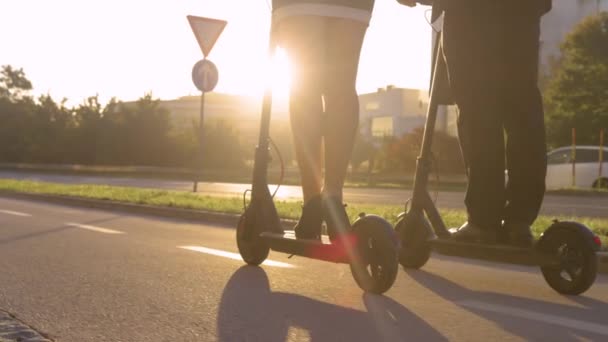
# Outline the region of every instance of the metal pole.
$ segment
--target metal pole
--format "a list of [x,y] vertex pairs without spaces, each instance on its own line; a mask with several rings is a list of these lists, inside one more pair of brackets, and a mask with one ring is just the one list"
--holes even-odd
[[[600,131],[600,140],[599,159],[599,173],[598,178],[600,181],[601,182],[603,171],[603,156],[604,136],[604,131],[603,127]],[[602,184],[598,184],[601,186],[602,186]]]
[[576,129],[572,127],[572,149],[571,153],[572,167],[572,187],[576,187]]
[[197,161],[197,170],[194,181],[193,192],[198,192],[198,181],[199,181],[203,171],[203,159],[204,161],[203,153],[203,149],[204,145],[203,141],[204,137],[204,116],[205,92],[201,92],[200,105],[199,130],[199,151]]

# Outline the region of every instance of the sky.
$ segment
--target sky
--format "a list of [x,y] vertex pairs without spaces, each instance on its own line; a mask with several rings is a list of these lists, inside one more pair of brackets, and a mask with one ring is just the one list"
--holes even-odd
[[[88,97],[98,95],[103,102],[113,97],[126,101],[134,100],[150,92],[157,98],[170,99],[198,93],[191,79],[192,66],[203,57],[186,18],[190,15],[226,20],[228,24],[208,57],[219,68],[219,81],[215,92],[261,96],[268,77],[272,77],[276,99],[286,99],[289,85],[287,57],[281,51],[269,62],[267,50],[270,21],[270,0],[0,0],[2,15],[0,22],[0,64],[23,68],[34,87],[33,95],[48,94],[59,100],[66,97],[69,104],[78,104]],[[372,92],[387,85],[411,88],[426,88],[429,80],[431,27],[427,24],[428,7],[408,8],[400,5],[394,0],[376,0],[374,12],[365,40],[360,61],[357,89],[359,93]]]

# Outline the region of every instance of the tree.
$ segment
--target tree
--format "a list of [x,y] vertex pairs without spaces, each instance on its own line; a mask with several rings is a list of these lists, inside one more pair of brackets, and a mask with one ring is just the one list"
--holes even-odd
[[169,111],[161,106],[159,99],[154,99],[151,94],[146,94],[135,103],[135,106],[124,106],[121,110],[125,116],[126,144],[126,150],[130,165],[164,165],[170,153],[169,133],[171,130],[171,123],[169,117]]
[[32,87],[31,83],[26,77],[22,69],[15,69],[9,65],[4,65],[0,71],[0,162],[18,162],[25,161],[27,156],[27,151],[31,140],[31,136],[28,132],[35,105],[32,99],[24,96]]
[[[403,172],[412,173],[416,170],[417,157],[419,156],[423,137],[424,127],[420,127],[399,138],[387,138],[384,142],[381,151],[379,161],[379,168],[384,171],[398,171]],[[457,137],[450,136],[444,132],[436,131],[434,136],[432,148],[434,170],[443,173],[456,174],[460,174],[464,172],[464,165]]]
[[76,129],[72,134],[73,144],[71,148],[72,160],[77,163],[86,164],[94,164],[98,162],[98,156],[97,152],[98,138],[100,134],[100,122],[102,115],[103,108],[99,101],[98,96],[90,96],[74,109],[74,113]]
[[600,128],[608,128],[608,12],[603,12],[598,15],[588,17],[577,26],[567,37],[561,47],[562,57],[555,73],[549,82],[545,95],[545,99],[547,130],[547,140],[551,147],[570,144],[572,127],[577,129],[577,144],[598,144]]
[[243,167],[245,154],[244,149],[239,138],[239,134],[231,122],[224,120],[219,120],[213,121],[209,120],[204,126],[203,155],[205,167],[216,168],[239,168]]
[[44,95],[39,97],[30,117],[28,119],[28,125],[25,131],[28,138],[27,155],[27,161],[37,163],[65,163],[71,160],[71,151],[73,147],[70,133],[74,126],[74,120],[72,115],[72,111],[65,106],[65,100],[58,103],[48,95]]
[[3,65],[0,74],[0,98],[5,98],[12,102],[17,101],[22,99],[24,94],[32,89],[32,84],[27,78],[23,70],[24,69],[15,69],[9,65]]
[[350,161],[353,172],[359,169],[362,163],[366,161],[371,162],[372,159],[377,151],[373,144],[369,141],[362,135],[358,134],[355,140],[355,145],[354,145]]

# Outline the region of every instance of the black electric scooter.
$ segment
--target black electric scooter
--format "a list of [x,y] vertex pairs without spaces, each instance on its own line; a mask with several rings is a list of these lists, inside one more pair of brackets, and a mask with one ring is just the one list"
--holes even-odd
[[[279,252],[338,263],[348,263],[356,283],[365,291],[380,294],[390,289],[395,281],[399,266],[398,260],[399,240],[391,224],[379,216],[360,214],[348,232],[333,241],[324,238],[320,240],[310,240],[296,239],[293,231],[284,231],[278,215],[267,183],[267,170],[270,159],[269,150],[269,135],[272,104],[272,91],[269,85],[265,91],[262,107],[262,114],[259,141],[255,153],[251,200],[240,219],[237,228],[237,245],[243,260],[249,265],[260,265],[267,257],[271,249]],[[271,33],[269,54],[271,57],[275,50],[274,41]]]
[[586,226],[577,222],[555,221],[543,234],[531,249],[513,247],[506,245],[487,245],[459,242],[450,239],[451,235],[440,215],[427,189],[429,175],[432,169],[432,159],[431,150],[439,103],[437,96],[439,74],[445,71],[438,54],[439,48],[435,48],[430,97],[420,156],[418,157],[412,198],[406,212],[401,214],[395,228],[401,238],[400,262],[403,267],[417,269],[425,265],[433,251],[446,255],[474,258],[506,263],[539,266],[547,283],[556,291],[562,294],[579,295],[591,287],[596,278],[598,263],[596,252],[601,248],[601,240]]

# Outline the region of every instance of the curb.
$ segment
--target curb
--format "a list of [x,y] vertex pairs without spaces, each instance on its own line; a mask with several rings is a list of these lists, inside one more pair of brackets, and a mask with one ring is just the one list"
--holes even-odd
[[[65,205],[83,208],[118,211],[133,214],[197,221],[203,221],[208,223],[229,226],[236,228],[241,214],[236,214],[224,213],[200,210],[139,204],[92,199],[77,197],[62,196],[31,193],[21,193],[0,191],[0,196],[13,199],[30,200],[41,202]],[[292,228],[297,221],[286,219],[281,219],[282,226]]]
[[[208,223],[236,227],[236,226],[241,215],[198,210],[177,208],[171,207],[154,206],[111,201],[52,195],[28,193],[20,193],[0,191],[0,196],[17,199],[40,201],[71,206],[97,209],[119,211],[134,214],[189,220],[203,221]],[[598,273],[608,274],[608,252],[598,252]],[[295,225],[296,221],[287,219],[281,219],[282,225],[289,229]]]
[[0,310],[0,342],[20,341],[21,342],[51,342],[51,340],[46,338],[32,328],[22,322],[9,313]]

